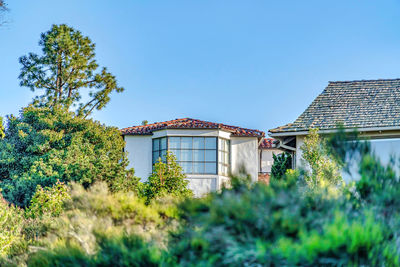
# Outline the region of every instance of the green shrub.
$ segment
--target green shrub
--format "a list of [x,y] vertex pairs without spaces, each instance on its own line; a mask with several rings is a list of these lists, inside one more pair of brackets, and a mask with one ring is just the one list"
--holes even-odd
[[42,248],[38,251],[30,254],[28,265],[33,266],[155,266],[161,261],[162,251],[166,246],[167,235],[168,231],[176,228],[175,223],[177,212],[174,199],[164,198],[146,205],[145,200],[138,198],[134,192],[110,192],[106,183],[96,183],[86,190],[80,184],[71,183],[70,198],[64,199],[64,208],[59,217],[53,218],[53,222],[44,237],[39,240]]
[[389,265],[399,259],[390,228],[377,216],[365,208],[355,208],[343,195],[332,195],[327,193],[328,188],[309,188],[307,183],[303,184],[295,172],[286,176],[285,180],[272,180],[270,186],[259,184],[224,191],[220,194],[211,194],[208,198],[187,200],[178,207],[181,212],[182,224],[180,230],[175,233],[171,241],[171,262],[183,266],[304,266],[327,265],[334,266],[363,265]]
[[310,169],[305,173],[304,177],[310,188],[333,186],[337,186],[342,185],[343,181],[340,171],[342,166],[340,164],[337,160],[330,152],[331,151],[328,146],[326,138],[321,138],[318,133],[318,129],[311,129],[309,135],[305,137],[303,146],[301,146],[303,162],[307,163],[305,167]]
[[271,177],[275,179],[279,179],[283,178],[287,171],[287,170],[292,168],[292,156],[288,153],[285,152],[277,155],[273,154],[273,164],[271,168]]
[[3,196],[10,202],[22,207],[27,207],[39,184],[42,188],[53,186],[57,181],[66,182],[76,181],[86,187],[97,181],[106,181],[112,189],[119,190],[127,184],[132,191],[139,180],[133,176],[133,170],[126,170],[127,160],[123,151],[124,143],[117,128],[105,126],[96,121],[79,118],[75,114],[62,109],[38,108],[30,106],[23,109],[20,117],[9,116],[4,138],[0,142],[0,177]]
[[194,196],[191,190],[187,188],[188,182],[181,166],[176,162],[176,158],[171,152],[167,152],[166,159],[166,163],[163,162],[160,157],[159,161],[154,164],[152,173],[148,179],[145,183],[144,188],[144,194],[148,202],[152,201],[150,200],[161,198],[169,195],[180,198],[184,198]]
[[0,258],[2,257],[6,258],[20,253],[24,251],[26,247],[26,243],[23,237],[22,232],[24,220],[23,210],[20,209],[11,205],[1,198],[0,201]]
[[55,249],[48,251],[42,251],[31,256],[31,257],[28,261],[28,266],[33,267],[71,266],[116,266],[120,267],[137,266],[160,266],[162,259],[162,250],[159,248],[137,236],[131,235],[124,235],[112,237],[97,235],[98,250],[92,255],[87,254],[77,246],[70,244],[56,247]]
[[39,184],[35,193],[32,198],[31,202],[29,206],[25,211],[25,216],[29,218],[40,218],[46,215],[53,217],[59,216],[62,212],[64,203],[69,197],[67,191],[68,189],[66,185],[58,181],[53,187],[46,187],[44,190]]
[[177,215],[174,200],[164,200],[164,203],[160,204],[156,202],[151,205],[146,205],[145,200],[138,198],[134,192],[111,192],[105,182],[93,184],[87,191],[83,186],[72,182],[69,194],[70,198],[64,199],[64,208],[59,217],[53,218],[44,237],[39,240],[42,247],[52,247],[58,244],[74,244],[88,254],[92,254],[97,250],[96,233],[112,233],[117,235],[122,233],[140,235],[147,239],[151,239],[158,240],[160,244],[164,243],[167,236],[167,231]]
[[283,237],[277,242],[278,246],[272,251],[284,261],[292,265],[304,264],[315,265],[323,265],[327,264],[336,266],[341,265],[367,265],[371,263],[378,264],[382,264],[382,262],[377,262],[376,259],[381,251],[384,240],[388,238],[387,230],[384,226],[377,222],[371,213],[367,213],[359,218],[353,218],[350,222],[348,214],[343,214],[343,212],[337,211],[332,222],[327,222],[323,225],[321,233],[315,230],[305,231],[301,231],[297,240],[289,237]]
[[60,245],[50,251],[46,250],[39,251],[38,253],[32,254],[28,260],[27,265],[31,267],[60,266],[76,267],[80,266],[85,267],[93,266],[90,261],[90,257],[78,246],[72,244],[66,246]]

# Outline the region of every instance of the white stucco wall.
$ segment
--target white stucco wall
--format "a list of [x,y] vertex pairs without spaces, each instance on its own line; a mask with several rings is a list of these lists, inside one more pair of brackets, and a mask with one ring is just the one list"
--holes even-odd
[[231,137],[231,169],[232,173],[238,173],[240,166],[245,166],[246,170],[251,176],[254,182],[258,180],[259,161],[258,144],[258,138],[254,137]]
[[302,152],[301,147],[304,143],[304,140],[305,136],[296,136],[296,144],[295,163],[295,167],[297,168],[304,167],[304,164],[302,158]]
[[187,175],[187,180],[189,181],[188,188],[191,189],[196,197],[200,197],[210,192],[214,192],[214,191],[218,190],[218,179],[217,175]]
[[135,176],[139,177],[143,182],[147,180],[152,171],[152,136],[137,136],[139,135],[131,136],[128,135],[124,137],[126,143],[125,148],[129,162],[128,168],[134,168],[135,172]]
[[[141,178],[145,182],[152,171],[152,139],[167,136],[212,136],[225,138],[231,140],[231,154],[230,158],[231,170],[233,173],[237,172],[242,164],[243,164],[251,176],[253,181],[257,181],[259,168],[260,164],[259,160],[258,139],[255,137],[231,137],[229,132],[218,130],[195,130],[169,129],[154,132],[153,136],[130,136],[128,135],[124,137],[126,144],[125,149],[129,162],[128,166],[134,168],[136,176]],[[192,189],[196,196],[201,196],[209,192],[220,190],[224,184],[230,184],[229,177],[218,175],[197,175],[191,174],[187,175],[189,183],[189,188]]]
[[271,168],[273,164],[273,154],[277,155],[284,152],[278,149],[263,149],[261,150],[260,151],[261,155],[260,162],[260,172],[265,173],[269,173],[271,172]]

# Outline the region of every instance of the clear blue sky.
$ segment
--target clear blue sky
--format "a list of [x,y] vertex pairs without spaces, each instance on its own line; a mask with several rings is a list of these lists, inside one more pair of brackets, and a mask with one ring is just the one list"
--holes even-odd
[[0,115],[15,114],[31,101],[32,95],[28,88],[20,88],[18,78],[20,67],[17,58],[29,52],[37,52],[40,33],[49,30],[52,24],[65,23],[78,29],[91,38],[97,44],[97,58],[100,64],[107,67],[127,91],[113,96],[109,105],[102,111],[95,113],[93,117],[109,125],[124,127],[140,124],[144,118],[150,122],[189,117],[264,130],[292,122],[332,80],[350,80],[400,77],[400,1],[378,1],[374,0],[352,1],[344,0],[318,1],[216,0],[190,1],[186,0],[133,1],[77,0],[60,1],[47,0],[8,0],[10,10],[8,26],[0,28]]

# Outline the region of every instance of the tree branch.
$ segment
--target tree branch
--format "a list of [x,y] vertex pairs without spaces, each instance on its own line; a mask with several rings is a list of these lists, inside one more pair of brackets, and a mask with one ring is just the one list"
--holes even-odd
[[[34,72],[30,71],[29,73],[30,73],[39,81],[40,81],[42,86],[47,89],[52,90],[56,90],[52,87],[50,87],[46,85],[42,79],[43,78],[38,77]],[[26,68],[28,68],[27,64],[26,66],[25,63],[21,62],[22,65]]]

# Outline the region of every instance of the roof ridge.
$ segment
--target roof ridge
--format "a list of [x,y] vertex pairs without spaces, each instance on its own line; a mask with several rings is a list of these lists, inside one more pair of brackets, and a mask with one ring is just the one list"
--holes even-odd
[[338,122],[342,122],[345,128],[368,128],[400,126],[400,78],[394,79],[363,80],[331,82],[311,103],[300,115],[293,123],[282,126],[269,130],[270,133],[291,132],[301,131],[305,129],[318,128],[321,130],[336,128]]
[[196,119],[188,118],[182,118],[161,122],[155,122],[150,124],[144,125],[133,126],[120,129],[123,134],[152,134],[152,132],[163,129],[173,128],[180,129],[178,128],[186,129],[192,128],[199,129],[220,129],[228,131],[235,135],[240,136],[258,136],[260,137],[265,136],[265,132],[255,129],[243,128],[238,126],[234,126],[221,123],[217,123],[213,122]]
[[400,81],[400,78],[390,78],[386,79],[370,79],[354,80],[337,81],[330,81],[327,83],[345,83],[362,82],[370,82],[387,81],[398,81],[396,80]]

